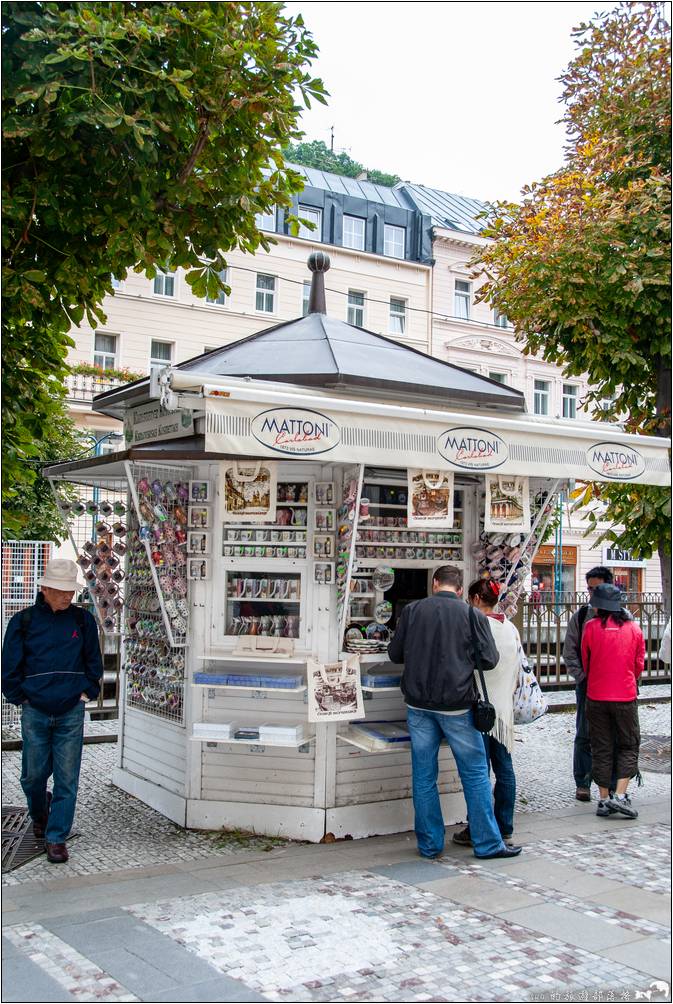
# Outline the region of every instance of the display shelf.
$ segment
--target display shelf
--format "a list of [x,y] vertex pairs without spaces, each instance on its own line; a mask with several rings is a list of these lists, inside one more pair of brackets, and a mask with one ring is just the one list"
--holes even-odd
[[356,539],[356,547],[369,546],[378,546],[398,548],[409,548],[415,544],[422,545],[427,548],[433,549],[446,550],[454,549],[462,551],[462,544],[454,543],[439,543],[424,541],[395,542],[386,540],[376,540]]
[[234,655],[230,653],[226,654],[208,654],[195,657],[201,661],[234,662],[240,663],[244,662],[249,663],[255,663],[260,662],[278,665],[282,661],[290,663],[305,664],[310,657],[306,654],[297,656],[287,654],[271,656],[265,656],[256,654]]
[[297,687],[277,687],[246,685],[222,684],[197,682],[199,683],[192,682],[191,686],[200,688],[233,690],[242,691],[261,691],[270,692],[278,694],[297,693],[301,693],[306,692],[308,686],[304,685]]
[[418,527],[410,527],[405,525],[391,526],[367,523],[367,525],[361,528],[367,531],[380,530],[386,532],[390,532],[441,533],[455,534],[463,532],[462,528],[437,528],[437,529]]
[[375,687],[362,685],[361,689],[363,692],[380,693],[388,693],[392,692],[401,693],[400,686],[388,687]]
[[360,592],[352,591],[351,590],[349,602],[359,599],[364,599],[373,598],[377,595],[373,592],[368,592],[364,593]]
[[349,622],[367,622],[375,620],[372,614],[367,616],[349,616]]
[[372,750],[363,743],[358,741],[350,736],[342,733],[337,733],[337,738],[350,745],[362,751],[373,755],[388,754],[392,752],[400,752],[405,749],[410,752],[411,744],[410,740],[401,742],[390,743],[388,748],[384,749],[378,749]]
[[[389,564],[394,561],[394,568],[401,568],[405,567],[421,569],[424,568],[430,569],[438,565],[443,559],[434,558],[412,559],[399,559],[391,557],[386,558],[380,557],[368,557],[360,555],[356,555],[356,559],[360,567],[366,565],[374,568],[384,560]],[[459,568],[464,567],[464,561],[451,559],[451,564]]]
[[228,596],[227,599],[233,603],[239,602],[254,603],[273,603],[292,604],[296,605],[301,603],[301,599],[256,598],[253,598],[242,596]]
[[286,741],[282,742],[266,740],[252,739],[242,739],[224,738],[217,736],[195,736],[193,735],[189,737],[190,741],[202,743],[212,743],[232,745],[242,745],[252,747],[271,747],[298,748],[302,746],[307,745],[315,739],[314,735],[307,736],[293,741]]

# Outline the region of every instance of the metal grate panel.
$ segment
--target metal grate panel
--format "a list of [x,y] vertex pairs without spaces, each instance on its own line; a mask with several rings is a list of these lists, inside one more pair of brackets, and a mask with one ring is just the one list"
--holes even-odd
[[26,809],[14,806],[2,806],[2,872],[12,871],[36,857],[44,853],[44,840],[35,838],[32,831],[32,821]]

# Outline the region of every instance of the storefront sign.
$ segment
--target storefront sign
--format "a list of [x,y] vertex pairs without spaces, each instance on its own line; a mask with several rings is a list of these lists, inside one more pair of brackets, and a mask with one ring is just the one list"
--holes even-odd
[[138,445],[158,440],[168,440],[188,436],[194,433],[193,412],[186,410],[168,411],[156,401],[133,409],[126,418],[124,434],[127,447]]
[[643,474],[645,469],[644,459],[638,451],[633,448],[614,443],[603,442],[593,445],[587,452],[587,462],[590,468],[601,476],[612,480],[629,481]]
[[[554,565],[557,551],[557,548],[553,545],[541,545],[535,555],[533,563],[536,565]],[[563,546],[561,550],[561,561],[563,565],[576,565],[577,561],[577,550],[576,546]]]
[[453,464],[464,469],[481,470],[492,470],[498,468],[508,460],[509,452],[507,445],[499,436],[486,430],[470,427],[457,427],[445,431],[438,436],[437,447],[439,454]]
[[608,567],[624,567],[641,568],[646,567],[647,563],[645,559],[635,560],[631,551],[627,549],[605,546],[603,549],[603,564]]
[[275,408],[262,412],[254,417],[251,424],[251,431],[256,440],[264,446],[280,453],[292,456],[301,456],[321,454],[333,449],[340,443],[340,430],[334,421],[321,413],[307,409],[287,408]]

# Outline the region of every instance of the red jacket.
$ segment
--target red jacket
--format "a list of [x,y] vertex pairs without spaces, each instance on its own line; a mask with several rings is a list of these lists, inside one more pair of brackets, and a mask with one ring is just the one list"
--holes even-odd
[[623,702],[635,700],[637,696],[637,680],[644,670],[645,649],[644,636],[633,620],[619,625],[610,616],[604,626],[599,617],[595,617],[585,623],[582,638],[582,662],[587,678],[587,696],[593,700]]

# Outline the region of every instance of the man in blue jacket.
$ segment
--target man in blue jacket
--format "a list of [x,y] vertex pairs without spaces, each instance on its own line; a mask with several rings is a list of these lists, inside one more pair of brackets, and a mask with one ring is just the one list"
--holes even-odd
[[[47,858],[51,863],[65,863],[68,859],[66,841],[74,819],[82,752],[85,702],[98,696],[103,669],[96,622],[90,613],[71,604],[78,585],[78,565],[66,559],[51,559],[39,584],[41,588],[34,605],[16,614],[8,624],[2,651],[2,693],[10,703],[22,706],[22,730],[23,748],[21,781],[36,837],[45,839]],[[53,795],[47,791],[47,781],[53,773]]]

